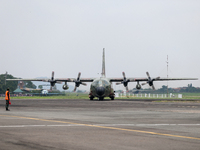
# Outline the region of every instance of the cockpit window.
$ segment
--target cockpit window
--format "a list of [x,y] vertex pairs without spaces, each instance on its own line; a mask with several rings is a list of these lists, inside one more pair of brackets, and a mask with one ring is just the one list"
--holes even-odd
[[99,79],[99,85],[102,85],[103,84],[101,79],[100,81]]
[[95,81],[92,83],[94,87],[95,86],[108,86],[109,84],[109,82],[105,80],[98,80],[96,81]]
[[110,84],[105,80],[101,81],[103,82],[103,85],[108,86]]
[[104,86],[108,86],[110,84],[105,80],[101,80],[100,79],[99,84]]
[[94,86],[98,86],[99,81],[94,81],[93,84]]

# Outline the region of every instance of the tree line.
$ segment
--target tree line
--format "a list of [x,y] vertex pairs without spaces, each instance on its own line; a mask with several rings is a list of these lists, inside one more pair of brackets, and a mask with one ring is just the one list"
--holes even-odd
[[[9,74],[0,74],[0,94],[4,94],[6,92],[7,88],[9,88],[11,94],[14,90],[16,90],[18,85],[18,81],[5,81],[6,77],[8,79],[17,79],[17,78]],[[36,89],[36,85],[35,85],[30,81],[25,81],[24,84],[26,87],[27,88],[31,88]]]

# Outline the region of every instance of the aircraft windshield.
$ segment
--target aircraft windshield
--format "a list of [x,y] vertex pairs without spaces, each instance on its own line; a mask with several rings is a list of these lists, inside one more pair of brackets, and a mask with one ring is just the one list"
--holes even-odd
[[102,83],[104,86],[108,86],[109,84],[107,81],[103,80]]
[[99,85],[102,85],[102,80],[100,80],[99,83]]
[[96,80],[98,81],[94,81],[93,84],[95,86],[108,86],[109,85],[108,81],[104,80]]

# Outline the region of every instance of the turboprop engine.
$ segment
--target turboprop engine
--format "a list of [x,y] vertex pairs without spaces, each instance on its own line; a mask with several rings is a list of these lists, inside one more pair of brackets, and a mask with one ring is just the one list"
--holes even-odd
[[136,86],[136,89],[141,89],[141,84],[140,86],[139,81]]
[[67,84],[64,84],[62,88],[65,90],[67,90],[69,88]]

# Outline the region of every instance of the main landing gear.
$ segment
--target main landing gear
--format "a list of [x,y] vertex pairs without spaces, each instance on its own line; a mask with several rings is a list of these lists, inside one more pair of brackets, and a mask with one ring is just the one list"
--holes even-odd
[[91,101],[92,100],[95,98],[92,96],[89,97]]
[[110,100],[114,100],[114,96],[110,97],[112,99]]

